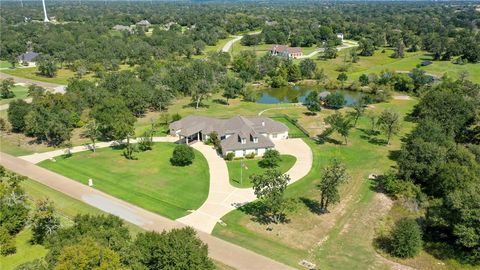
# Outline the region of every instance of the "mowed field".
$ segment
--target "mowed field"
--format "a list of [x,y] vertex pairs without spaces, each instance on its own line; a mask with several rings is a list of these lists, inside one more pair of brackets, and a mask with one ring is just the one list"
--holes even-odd
[[[249,188],[253,186],[250,180],[250,176],[257,174],[263,174],[268,170],[259,166],[260,157],[255,159],[247,159],[239,160],[227,161],[227,165],[230,179],[230,184],[236,187],[245,188]],[[280,165],[274,169],[276,169],[283,173],[287,172],[296,162],[296,157],[289,155],[281,155],[281,160],[278,165]],[[243,169],[241,168],[243,163]]]
[[[333,143],[317,144],[313,140],[305,139],[314,152],[314,165],[308,176],[288,187],[286,195],[293,200],[291,210],[286,214],[289,221],[285,224],[268,224],[272,230],[267,230],[267,226],[254,222],[251,216],[237,209],[222,218],[226,226],[216,225],[213,234],[221,238],[295,267],[304,259],[315,263],[319,269],[337,269],[341,265],[341,269],[387,269],[391,267],[392,262],[381,258],[375,251],[373,244],[377,223],[389,210],[392,203],[387,197],[374,191],[372,181],[367,179],[370,173],[383,173],[395,165],[394,159],[400,147],[401,138],[413,128],[413,123],[404,120],[400,136],[395,137],[391,145],[385,145],[385,136],[381,134],[371,135],[369,120],[363,117],[351,132],[348,145],[341,145]],[[319,193],[317,186],[320,181],[322,169],[327,166],[332,158],[337,158],[346,165],[350,178],[349,182],[341,187],[341,202],[331,208],[329,213],[322,213],[318,211]],[[404,116],[411,111],[416,100],[394,100],[389,103],[376,104],[368,110],[378,111],[388,108],[394,108]],[[431,267],[440,262],[424,252],[421,258],[428,258]],[[340,137],[333,135],[334,140],[342,141]],[[326,116],[323,110],[319,117]]]
[[94,187],[111,195],[151,211],[172,219],[178,218],[187,214],[189,210],[198,209],[207,197],[209,188],[209,173],[207,161],[200,152],[195,150],[195,159],[192,165],[184,167],[178,167],[171,165],[169,160],[175,147],[174,143],[155,143],[152,151],[136,153],[138,160],[127,160],[122,154],[124,149],[114,148],[98,149],[96,153],[88,151],[75,154],[69,158],[57,157],[55,162],[49,160],[43,161],[39,165],[82,183],[87,184],[89,178],[93,179]]
[[14,98],[4,99],[0,99],[0,105],[7,104],[16,99],[23,99],[27,97],[28,93],[28,88],[24,86],[16,85],[10,90],[15,94],[15,96]]
[[[404,58],[392,58],[393,50],[389,48],[385,48],[385,52],[382,53],[382,50],[377,50],[373,56],[367,57],[360,56],[359,61],[355,63],[346,62],[348,68],[346,73],[350,82],[358,79],[360,75],[373,73],[378,74],[383,70],[398,71],[410,71],[415,68],[423,61],[432,61],[431,65],[419,68],[427,73],[439,76],[446,74],[453,78],[457,78],[461,71],[467,71],[469,75],[467,79],[480,84],[480,63],[460,65],[454,64],[450,61],[433,61],[431,54],[424,51],[414,52],[406,52]],[[344,61],[344,57],[349,51],[349,49],[340,51],[337,58],[329,60],[314,59],[319,68],[323,68],[329,79],[335,80],[340,72],[339,69],[345,65]]]
[[[70,226],[73,222],[73,218],[78,214],[85,214],[100,215],[105,213],[100,210],[68,196],[32,180],[27,179],[20,183],[29,198],[29,202],[34,208],[35,202],[47,198],[54,203],[57,214],[60,218],[62,226]],[[30,241],[32,233],[30,229],[26,228],[17,235],[15,239],[17,251],[15,254],[7,256],[0,256],[0,269],[4,270],[12,270],[21,264],[30,261],[41,258],[49,251],[44,246],[38,245],[32,245]],[[138,227],[130,223],[126,223],[132,234],[134,235],[143,230]]]

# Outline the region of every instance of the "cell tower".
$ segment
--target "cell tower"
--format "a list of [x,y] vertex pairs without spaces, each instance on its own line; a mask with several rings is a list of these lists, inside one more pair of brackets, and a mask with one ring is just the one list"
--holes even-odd
[[42,0],[44,15],[44,22],[49,22],[49,20],[47,14],[45,3],[45,0]]

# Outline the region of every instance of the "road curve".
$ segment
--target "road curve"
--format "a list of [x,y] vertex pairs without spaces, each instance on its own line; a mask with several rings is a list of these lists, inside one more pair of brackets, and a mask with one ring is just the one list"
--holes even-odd
[[[40,167],[26,160],[0,152],[0,164],[7,169],[27,177],[76,199],[98,208],[103,211],[117,216],[146,230],[162,231],[187,226],[179,222],[171,220],[114,197],[69,178],[63,176]],[[262,256],[251,251],[215,237],[207,233],[197,230],[199,238],[207,244],[209,248],[209,256],[225,264],[240,270],[261,269],[276,269],[280,270],[292,268],[269,258]]]
[[[224,45],[221,50],[223,52],[229,52],[234,43],[242,39],[243,37],[243,35],[239,35],[241,36],[233,36],[233,38]],[[262,32],[260,31],[257,31],[248,33],[250,35],[260,34]]]
[[[45,88],[55,93],[65,93],[66,89],[65,85],[58,84],[39,81],[27,79],[7,74],[0,72],[0,80],[5,80],[3,79],[11,78],[13,79],[15,83],[21,83],[29,85],[37,85]],[[0,111],[2,110],[6,110],[9,108],[9,104],[2,104],[4,105],[0,105]],[[30,98],[23,99],[27,102],[29,103],[33,100],[31,98]]]

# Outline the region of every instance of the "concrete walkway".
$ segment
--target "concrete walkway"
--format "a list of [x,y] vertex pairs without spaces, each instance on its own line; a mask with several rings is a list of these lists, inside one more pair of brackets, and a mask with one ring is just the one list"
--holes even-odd
[[[166,218],[121,200],[83,184],[50,171],[42,168],[23,159],[19,158],[0,152],[0,163],[7,169],[27,177],[76,199],[100,209],[106,212],[117,216],[146,230],[152,230],[160,232],[164,230],[169,230],[173,228],[180,228],[186,225]],[[292,268],[268,258],[210,235],[201,231],[197,231],[199,238],[207,244],[209,248],[209,256],[227,265],[239,270],[262,269],[276,269],[280,270]]]
[[[339,51],[350,48],[354,47],[358,47],[358,43],[356,41],[346,40],[345,41],[343,44],[336,47],[337,51]],[[319,53],[323,52],[324,50],[324,48],[319,48],[307,55],[303,55],[297,58],[300,59],[310,58],[312,57]]]
[[[222,223],[221,218],[226,214],[242,205],[255,200],[256,198],[251,188],[236,188],[230,184],[228,170],[226,163],[216,152],[217,151],[210,146],[199,142],[192,144],[192,147],[201,152],[207,160],[209,167],[210,180],[208,197],[201,207],[190,214],[176,220],[182,223],[193,227],[203,232],[210,234],[218,222]],[[280,153],[295,156],[296,161],[292,168],[287,172],[291,179],[290,184],[304,177],[310,171],[313,161],[313,155],[309,146],[302,139],[289,139],[287,140],[280,140],[275,142],[275,147]],[[66,148],[52,151],[18,157],[33,164],[59,156],[64,155]],[[96,149],[115,146],[126,142],[122,141],[112,141],[110,142],[102,142],[96,143]],[[87,144],[88,145],[77,146],[70,149],[70,153],[76,153],[91,150],[93,145]],[[164,137],[154,137],[153,142],[173,142],[177,141],[177,137],[168,136]],[[118,207],[112,207],[108,209],[117,209]],[[136,139],[131,141],[136,144]]]
[[[66,153],[66,148],[62,149],[40,153],[30,154],[32,155],[20,156],[19,158],[35,164],[48,159],[63,155]],[[127,142],[124,140],[122,141],[99,142],[95,144],[95,149],[97,149],[114,146]],[[76,146],[71,148],[69,153],[76,153],[91,150],[94,148],[91,144],[84,144],[86,145]],[[152,142],[176,142],[177,138],[169,136],[164,137],[154,137]],[[136,140],[132,139],[131,142],[136,144]]]
[[[229,52],[234,43],[242,39],[243,37],[243,35],[239,36],[233,36],[233,39],[229,41],[222,47],[221,52]],[[260,34],[262,32],[260,31],[256,31],[248,33],[250,35]]]
[[[251,188],[237,188],[230,185],[228,171],[225,161],[217,155],[216,151],[210,146],[200,143],[195,143],[192,146],[203,154],[207,160],[209,165],[210,179],[210,188],[208,197],[204,203],[200,208],[188,215],[176,220],[193,227],[199,230],[207,233],[211,233],[218,221],[222,224],[221,218],[226,214],[242,205],[255,200],[256,198]],[[296,161],[292,168],[286,173],[290,176],[291,180],[289,184],[296,182],[308,174],[312,166],[313,160],[313,155],[309,146],[301,139],[289,139],[283,140],[275,141],[275,148],[282,154],[288,154],[296,157]]]
[[233,36],[233,39],[229,41],[223,46],[221,51],[224,52],[229,52],[234,43],[242,39],[244,37],[242,36]]

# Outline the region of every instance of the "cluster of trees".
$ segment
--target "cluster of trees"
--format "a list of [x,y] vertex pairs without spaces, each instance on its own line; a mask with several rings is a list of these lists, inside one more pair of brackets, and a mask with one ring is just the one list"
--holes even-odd
[[13,131],[35,137],[38,141],[45,142],[51,145],[58,146],[70,140],[73,129],[85,126],[88,130],[86,134],[94,143],[96,139],[109,140],[121,140],[133,136],[136,117],[140,117],[149,111],[164,111],[177,96],[191,96],[192,104],[197,108],[202,105],[202,101],[210,96],[213,92],[219,91],[220,85],[225,85],[225,97],[234,98],[243,91],[244,85],[240,79],[226,77],[225,58],[223,54],[216,53],[204,60],[170,63],[158,69],[148,63],[139,67],[136,71],[121,71],[108,73],[96,83],[86,80],[74,79],[70,81],[64,95],[51,93],[38,86],[30,86],[29,94],[33,99],[31,104],[18,100],[11,102],[8,112],[8,118]]
[[21,270],[56,269],[76,269],[80,270],[97,269],[173,269],[215,269],[213,262],[208,258],[208,246],[197,238],[195,231],[191,228],[175,229],[161,233],[153,232],[140,233],[133,239],[122,220],[112,215],[106,216],[79,215],[74,218],[72,226],[61,226],[59,215],[56,211],[53,203],[47,199],[38,201],[33,210],[29,203],[29,199],[20,184],[25,178],[7,171],[0,166],[0,198],[2,202],[0,206],[0,255],[4,256],[16,253],[16,248],[14,238],[17,233],[27,228],[32,230],[31,243],[42,245],[48,249],[48,253],[44,258],[25,263],[16,268]]
[[407,136],[399,155],[397,177],[393,174],[386,178],[382,184],[387,191],[398,197],[402,197],[417,201],[426,208],[424,239],[430,242],[435,242],[450,246],[457,256],[471,263],[480,263],[480,232],[479,228],[480,218],[478,214],[480,197],[480,129],[478,116],[480,109],[480,86],[465,80],[454,81],[446,77],[440,84],[427,88],[411,116],[418,124],[411,134]]
[[232,68],[238,75],[238,77],[247,82],[264,79],[270,86],[275,88],[287,85],[288,82],[295,82],[302,79],[307,79],[324,78],[323,70],[319,69],[314,61],[310,59],[302,59],[299,64],[294,63],[292,59],[280,57],[272,56],[268,54],[258,57],[254,51],[245,50],[247,51],[242,51],[234,57],[232,64]]

